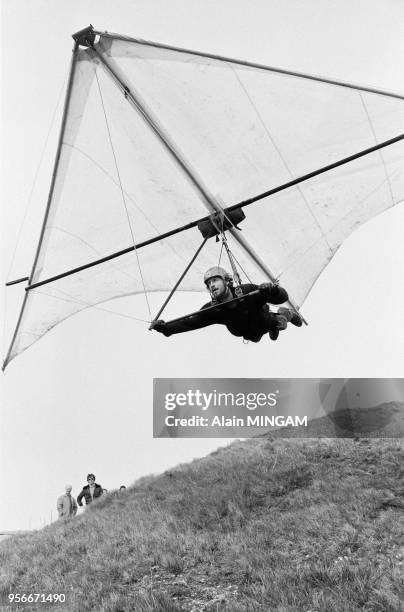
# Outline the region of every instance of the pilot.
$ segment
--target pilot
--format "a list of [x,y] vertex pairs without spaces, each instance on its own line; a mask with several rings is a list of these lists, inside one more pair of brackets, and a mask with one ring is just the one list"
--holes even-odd
[[214,324],[220,324],[225,325],[231,334],[253,342],[259,342],[264,334],[268,333],[271,340],[277,340],[280,331],[286,329],[289,322],[298,327],[302,326],[302,319],[296,312],[284,307],[279,308],[277,312],[272,312],[267,303],[278,305],[288,301],[287,291],[275,283],[265,283],[258,285],[249,283],[241,285],[242,296],[257,291],[255,295],[244,301],[235,301],[226,308],[216,309],[204,312],[207,308],[233,300],[237,297],[231,275],[222,268],[217,266],[207,270],[204,276],[204,282],[211,296],[211,301],[203,305],[200,311],[180,320],[169,322],[158,320],[153,323],[152,328],[166,336],[198,329]]

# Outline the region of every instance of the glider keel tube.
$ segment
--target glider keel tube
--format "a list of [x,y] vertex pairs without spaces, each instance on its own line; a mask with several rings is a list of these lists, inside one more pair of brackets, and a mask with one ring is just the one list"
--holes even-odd
[[216,313],[220,312],[224,310],[231,309],[233,305],[239,302],[248,302],[251,298],[255,297],[260,294],[259,290],[255,290],[245,295],[240,296],[233,299],[210,306],[191,313],[187,315],[167,321],[166,323],[176,323],[189,321],[191,322],[196,315],[200,321],[206,323],[207,326],[211,320],[210,316],[212,313]]
[[183,172],[202,197],[204,203],[208,210],[212,210],[218,213],[223,213],[222,208],[216,204],[201,180],[197,175],[195,170],[188,164],[184,156],[163,127],[142,99],[139,93],[130,88],[118,71],[118,68],[112,64],[112,60],[107,61],[95,45],[93,48],[97,56],[115,83],[121,90],[125,98],[143,119]]

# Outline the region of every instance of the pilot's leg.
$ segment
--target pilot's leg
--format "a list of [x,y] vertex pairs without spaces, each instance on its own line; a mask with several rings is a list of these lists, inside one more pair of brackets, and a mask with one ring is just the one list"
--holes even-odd
[[262,318],[263,324],[263,331],[269,333],[269,337],[273,340],[277,340],[280,331],[286,329],[288,321],[288,319],[281,314],[271,312],[267,304],[266,304],[260,312]]

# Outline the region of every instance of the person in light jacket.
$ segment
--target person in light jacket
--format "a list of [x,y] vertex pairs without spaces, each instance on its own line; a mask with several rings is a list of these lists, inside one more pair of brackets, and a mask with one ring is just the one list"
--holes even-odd
[[69,484],[65,486],[65,494],[59,497],[57,501],[57,508],[59,519],[67,518],[71,518],[75,516],[78,509],[77,504],[75,498],[71,494],[72,488],[73,487]]

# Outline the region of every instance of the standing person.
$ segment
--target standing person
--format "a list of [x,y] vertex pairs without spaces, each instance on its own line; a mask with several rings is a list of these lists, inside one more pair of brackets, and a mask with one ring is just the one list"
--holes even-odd
[[81,500],[84,496],[86,505],[89,505],[94,499],[99,497],[103,494],[103,490],[101,486],[95,482],[95,475],[91,473],[87,475],[87,479],[88,485],[85,485],[80,493],[77,498],[78,505],[81,506],[83,505]]
[[59,497],[57,501],[57,508],[59,519],[67,518],[71,518],[75,516],[78,509],[77,504],[75,498],[71,495],[72,487],[69,483],[65,487],[65,494]]

